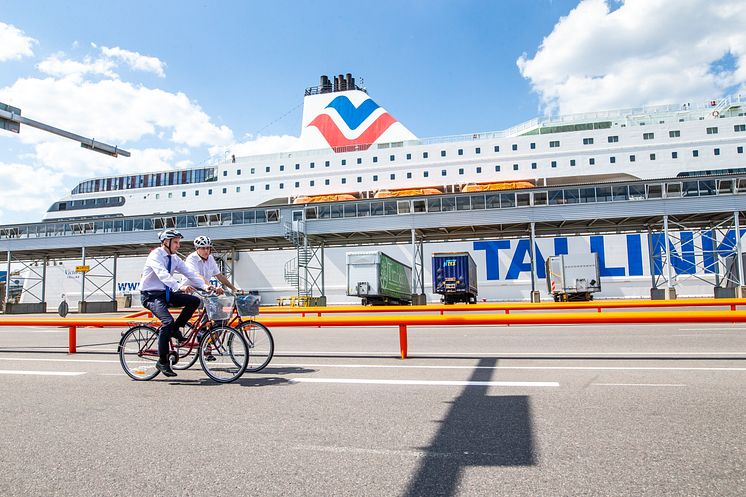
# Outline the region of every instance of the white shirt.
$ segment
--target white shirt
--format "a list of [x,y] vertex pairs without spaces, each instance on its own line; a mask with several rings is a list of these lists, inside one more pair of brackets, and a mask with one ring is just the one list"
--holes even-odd
[[189,269],[203,277],[208,282],[215,276],[221,273],[219,267],[212,254],[208,256],[207,260],[203,260],[196,251],[193,252],[186,258],[185,263]]
[[[150,252],[145,263],[140,284],[140,291],[152,291],[165,290],[167,286],[173,291],[178,291],[182,284],[178,279],[173,276],[173,273],[178,273],[186,277],[189,283],[193,286],[200,289],[205,290],[207,286],[203,280],[183,262],[181,258],[177,255],[169,255],[163,247],[158,247]],[[171,259],[171,270],[167,271],[167,264],[169,256]]]

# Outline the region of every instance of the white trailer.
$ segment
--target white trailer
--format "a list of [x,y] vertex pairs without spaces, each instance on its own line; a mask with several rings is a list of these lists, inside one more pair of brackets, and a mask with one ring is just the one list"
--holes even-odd
[[600,272],[597,253],[584,254],[561,255],[548,257],[546,261],[546,270],[547,290],[553,296],[555,301],[574,301],[581,300],[590,301],[593,297],[593,293],[601,291]]

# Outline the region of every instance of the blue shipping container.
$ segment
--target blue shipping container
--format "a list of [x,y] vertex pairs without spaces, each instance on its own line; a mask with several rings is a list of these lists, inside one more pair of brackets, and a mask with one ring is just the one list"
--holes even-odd
[[433,253],[432,260],[433,292],[443,295],[443,303],[461,302],[476,303],[477,293],[477,273],[476,264],[468,252],[445,252],[441,253]]

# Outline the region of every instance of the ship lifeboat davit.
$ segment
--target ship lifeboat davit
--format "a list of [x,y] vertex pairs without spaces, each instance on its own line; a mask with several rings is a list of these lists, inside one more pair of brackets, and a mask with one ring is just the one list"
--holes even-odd
[[341,201],[356,200],[356,196],[349,194],[328,194],[326,195],[300,196],[295,198],[292,204],[303,204],[325,202],[332,202]]
[[442,192],[435,188],[418,188],[414,189],[390,190],[379,190],[373,197],[377,199],[383,198],[402,197],[411,196],[434,195],[441,194]]
[[477,192],[492,191],[507,190],[528,188],[532,188],[536,185],[528,181],[516,181],[514,182],[502,182],[478,184],[468,184],[462,188],[462,192]]

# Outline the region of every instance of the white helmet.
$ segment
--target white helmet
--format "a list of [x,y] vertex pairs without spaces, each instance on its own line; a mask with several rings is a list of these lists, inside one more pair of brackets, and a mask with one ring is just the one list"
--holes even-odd
[[194,241],[194,247],[197,248],[212,247],[212,243],[210,238],[206,236],[198,236]]
[[166,229],[158,234],[159,239],[163,242],[164,241],[175,238],[183,238],[183,235],[178,231],[174,229]]

